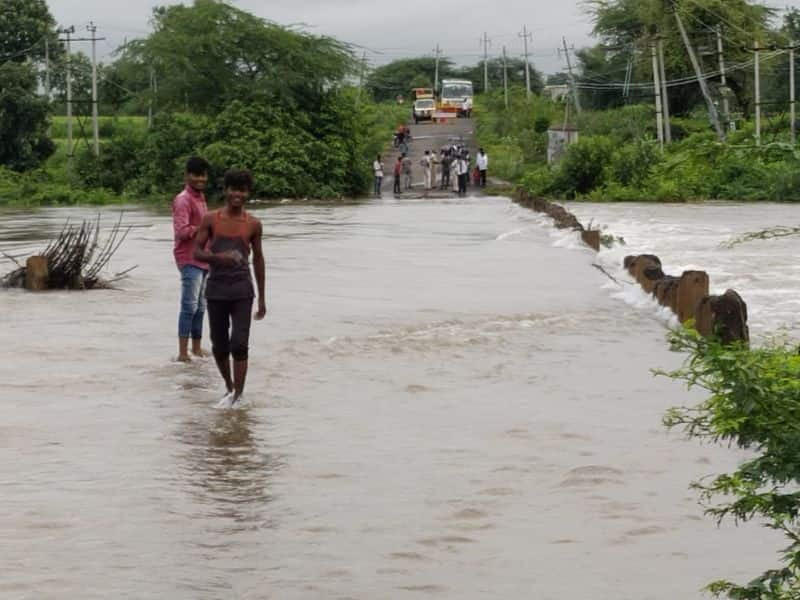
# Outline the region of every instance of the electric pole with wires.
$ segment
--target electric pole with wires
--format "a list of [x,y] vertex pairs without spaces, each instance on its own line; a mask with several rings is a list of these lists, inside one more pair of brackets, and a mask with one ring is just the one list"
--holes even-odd
[[660,73],[662,100],[662,110],[664,122],[664,141],[668,144],[672,142],[668,91],[664,59],[663,40],[662,36],[658,34],[656,43],[657,43],[658,58],[660,67]]
[[653,74],[653,85],[656,111],[657,131],[657,135],[661,149],[663,150],[664,142],[663,114],[662,111],[662,92],[660,78],[660,70],[657,55],[656,43],[653,40],[650,44],[650,50]]
[[678,27],[696,76],[699,85],[706,102],[708,108],[709,118],[715,130],[720,141],[725,141],[726,135],[720,124],[718,112],[709,91],[701,69],[693,48],[690,42],[682,20],[677,10],[674,13]]
[[568,75],[576,110],[576,112],[580,115],[582,111],[577,87],[573,73],[570,55],[570,50],[567,45],[565,37],[562,37],[563,47],[568,68]]
[[439,70],[439,59],[441,51],[438,42],[435,49],[435,64],[434,87],[434,98],[436,95],[438,90]]
[[503,46],[503,72],[504,94],[504,100],[505,108],[507,111],[509,107],[508,88],[507,65],[507,59],[506,48],[507,47]]
[[484,89],[484,93],[488,91],[489,87],[488,76],[488,48],[491,41],[488,37],[486,32],[484,32],[481,42],[483,46],[484,52]]
[[99,134],[98,111],[97,80],[96,41],[103,38],[96,38],[97,27],[91,21],[86,29],[91,33],[92,55],[92,78],[91,99],[92,115],[93,137],[93,147],[95,157],[99,156]]
[[524,44],[525,73],[526,87],[526,94],[529,99],[531,94],[530,79],[529,54],[528,51],[528,40],[531,39],[532,41],[532,33],[527,31],[527,26],[523,26],[523,32],[519,33],[518,36],[523,38]]
[[64,41],[66,45],[65,75],[66,93],[67,143],[67,173],[71,174],[72,170],[73,156],[73,140],[72,117],[71,63],[71,36],[75,31],[75,26],[69,26],[71,27],[59,29],[59,33],[65,34],[65,39],[59,41]]

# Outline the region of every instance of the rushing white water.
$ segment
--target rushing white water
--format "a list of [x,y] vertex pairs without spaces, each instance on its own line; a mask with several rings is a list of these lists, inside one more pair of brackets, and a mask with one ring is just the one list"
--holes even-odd
[[710,203],[698,204],[631,204],[617,205],[572,203],[567,206],[584,223],[592,222],[607,227],[606,232],[624,238],[626,244],[602,250],[599,256],[600,263],[612,269],[623,279],[631,280],[621,269],[625,254],[653,253],[661,257],[665,272],[679,275],[683,270],[698,269],[708,271],[712,293],[721,293],[730,288],[736,289],[747,303],[751,334],[757,342],[776,335],[798,340],[800,297],[800,263],[797,258],[800,247],[800,235],[756,240],[729,246],[730,242],[746,234],[780,226],[798,226],[800,222],[800,207],[792,204],[761,203],[755,204]]
[[[694,266],[709,270],[714,290],[735,286],[751,307],[751,328],[760,335],[795,322],[792,294],[798,286],[792,238],[721,250],[719,242],[745,230],[794,221],[800,210],[790,205],[725,206],[572,205],[583,221],[593,218],[629,244],[596,255],[541,216],[496,197],[458,201],[390,201],[343,205],[283,204],[255,210],[265,223],[268,270],[268,317],[253,326],[247,408],[235,411],[214,409],[222,389],[211,361],[174,364],[179,278],[172,262],[170,218],[144,211],[128,212],[126,222],[137,225],[111,265],[118,270],[139,264],[122,291],[24,293],[0,291],[0,499],[1,598],[430,598],[651,599],[699,598],[701,585],[725,576],[742,581],[777,563],[783,540],[755,524],[717,526],[703,515],[689,481],[734,466],[742,455],[727,448],[705,447],[664,431],[659,421],[666,408],[703,397],[649,371],[677,366],[683,357],[667,351],[665,317],[631,286],[617,286],[591,264],[598,260],[611,271],[627,253],[655,252],[670,272]],[[27,253],[60,228],[64,218],[92,215],[80,209],[46,209],[33,214],[0,212],[0,250]]]

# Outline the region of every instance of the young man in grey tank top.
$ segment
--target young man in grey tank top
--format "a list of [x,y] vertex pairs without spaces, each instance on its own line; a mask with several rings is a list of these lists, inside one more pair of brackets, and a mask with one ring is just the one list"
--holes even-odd
[[218,406],[232,406],[241,401],[248,367],[249,335],[254,294],[248,258],[252,251],[253,266],[257,287],[258,308],[253,318],[262,320],[266,314],[265,293],[265,264],[262,247],[262,223],[243,209],[253,185],[252,176],[248,171],[227,171],[224,180],[225,207],[206,214],[197,232],[194,253],[195,258],[209,264],[210,269],[206,289],[206,295],[213,355],[228,391]]

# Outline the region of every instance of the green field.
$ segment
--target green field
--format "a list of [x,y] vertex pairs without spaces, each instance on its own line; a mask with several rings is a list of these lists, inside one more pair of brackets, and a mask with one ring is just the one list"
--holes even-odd
[[[141,116],[99,116],[98,121],[100,139],[111,137],[116,133],[123,131],[144,131],[147,127],[147,117]],[[73,139],[78,140],[84,136],[91,141],[92,137],[92,125],[91,118],[73,118]],[[52,116],[50,133],[53,139],[67,138],[67,118],[63,116]]]

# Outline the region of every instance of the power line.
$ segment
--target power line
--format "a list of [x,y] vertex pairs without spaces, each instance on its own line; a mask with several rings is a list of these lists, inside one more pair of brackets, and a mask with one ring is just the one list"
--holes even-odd
[[[626,82],[592,83],[593,82],[585,83],[582,80],[578,82],[578,87],[585,89],[605,90],[610,91],[616,89],[620,89],[626,87]],[[756,60],[752,59],[747,61],[726,66],[725,72],[728,73],[752,68]],[[696,76],[687,76],[671,80],[667,82],[667,87],[677,87],[691,83],[697,80]],[[652,89],[653,83],[628,83],[627,86],[639,89]],[[762,60],[770,60],[786,52],[782,50],[777,50],[765,54]],[[703,78],[705,80],[716,78],[723,73],[719,70],[716,71],[704,73]]]

